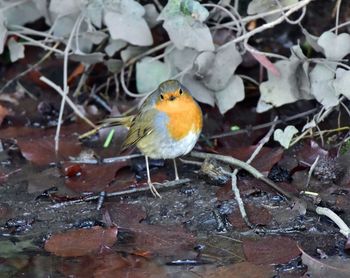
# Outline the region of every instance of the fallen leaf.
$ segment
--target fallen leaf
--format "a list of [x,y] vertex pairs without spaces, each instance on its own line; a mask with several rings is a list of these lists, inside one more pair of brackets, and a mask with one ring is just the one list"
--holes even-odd
[[[252,204],[247,204],[245,207],[249,221],[253,224],[256,225],[261,225],[265,226],[272,222],[272,216],[268,210],[266,208],[262,207],[258,207]],[[239,230],[247,228],[249,229],[242,218],[241,214],[238,208],[236,208],[232,214],[228,215],[228,219],[231,224],[234,228]]]
[[333,277],[342,278],[346,278],[350,277],[350,260],[347,258],[337,256],[331,257],[324,259],[317,259],[311,256],[300,249],[302,256],[301,256],[303,264],[307,265],[309,271],[305,274],[311,277],[324,278]]
[[5,117],[9,114],[9,110],[5,107],[1,105],[0,106],[0,127]]
[[60,137],[59,150],[58,154],[56,154],[55,149],[55,143],[53,137],[49,136],[50,137],[26,138],[18,138],[17,143],[20,149],[23,156],[29,161],[35,164],[40,166],[44,166],[61,160],[68,160],[70,156],[74,156],[78,155],[81,151],[81,146],[77,139],[78,138],[66,138]]
[[261,265],[259,266],[249,262],[242,262],[238,263],[224,266],[215,267],[209,267],[209,269],[203,273],[200,271],[193,271],[201,277],[214,278],[268,278],[273,277],[273,267],[269,265]]
[[111,182],[116,179],[116,175],[119,170],[129,165],[129,161],[122,161],[118,162],[105,164],[79,164],[71,162],[64,162],[62,166],[64,173],[68,177],[65,181],[65,185],[72,190],[76,192],[88,192],[115,191],[116,187],[108,188]]
[[161,256],[178,256],[183,252],[187,252],[192,249],[195,242],[195,239],[193,235],[185,231],[184,227],[177,225],[150,225],[140,222],[141,219],[145,218],[144,212],[140,206],[128,204],[117,204],[113,203],[106,206],[113,222],[119,226],[132,232],[133,233],[132,242],[128,242],[127,245],[132,250],[141,250],[148,251]]
[[83,256],[91,253],[100,251],[104,248],[113,246],[117,240],[117,234],[118,230],[116,227],[108,228],[103,228],[99,226],[96,226],[89,229],[85,229],[71,230],[61,233],[52,235],[45,243],[45,250],[58,256],[66,257],[70,257]]
[[243,239],[243,248],[247,261],[256,264],[281,264],[289,262],[292,259],[300,255],[300,251],[297,246],[297,242],[290,238],[281,236],[277,237],[272,237],[268,236],[257,240],[247,239]]

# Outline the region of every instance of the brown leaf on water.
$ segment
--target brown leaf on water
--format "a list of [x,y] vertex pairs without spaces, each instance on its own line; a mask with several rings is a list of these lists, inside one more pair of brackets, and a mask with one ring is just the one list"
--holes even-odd
[[315,141],[311,140],[308,140],[304,142],[302,146],[296,154],[299,162],[303,162],[307,164],[312,165],[318,156],[322,157],[323,156],[328,156],[328,151],[324,149],[320,146]]
[[[272,216],[268,210],[266,208],[262,207],[258,207],[252,204],[247,204],[245,207],[247,212],[248,218],[252,224],[265,226],[269,224],[272,220]],[[246,225],[244,221],[241,216],[239,209],[237,208],[232,214],[228,215],[228,219],[232,226],[236,229],[240,230],[245,229],[249,229]]]
[[74,156],[78,155],[81,151],[81,146],[76,138],[60,138],[59,151],[57,155],[55,152],[55,143],[53,137],[49,137],[27,138],[18,138],[17,143],[20,149],[23,156],[29,161],[37,165],[41,166],[45,166],[51,163],[63,160],[68,160],[70,156]]
[[[263,147],[253,161],[251,165],[261,172],[267,174],[271,170],[272,166],[281,160],[283,153],[283,148],[277,148]],[[226,149],[220,150],[220,154],[228,155],[240,160],[244,161],[248,160],[257,147],[258,146],[251,146],[247,147],[242,147],[234,149]]]
[[325,259],[317,259],[304,252],[303,250],[299,248],[303,255],[301,256],[303,264],[307,265],[308,270],[305,277],[311,277],[324,278],[333,277],[342,278],[346,278],[350,277],[350,260],[347,258],[337,256],[329,257]]
[[201,277],[212,278],[268,278],[273,277],[273,267],[270,265],[256,265],[252,263],[248,262],[241,262],[235,264],[217,267],[215,266],[209,266],[205,272],[193,270],[193,272],[198,273]]
[[117,234],[118,230],[116,227],[108,228],[103,228],[99,226],[96,226],[89,229],[85,229],[71,230],[61,233],[55,234],[48,239],[45,243],[45,250],[58,256],[66,257],[70,257],[83,256],[92,253],[101,251],[105,248],[111,247],[116,243],[117,239]]
[[1,105],[0,106],[0,127],[5,117],[9,114],[9,110],[5,107]]
[[195,242],[194,236],[186,231],[181,225],[148,225],[139,221],[146,217],[144,210],[140,206],[128,204],[117,204],[113,203],[108,205],[107,208],[110,214],[112,221],[122,228],[129,230],[133,235],[132,241],[127,245],[133,249],[129,250],[132,252],[141,250],[146,251],[150,251],[154,254],[166,256],[168,255],[172,256],[177,255],[181,252],[185,252],[192,249]]
[[[109,186],[112,181],[116,179],[117,172],[121,169],[129,165],[129,161],[122,161],[113,163],[105,164],[79,164],[71,162],[67,162],[63,163],[62,167],[63,171],[66,176],[65,185],[71,189],[76,192],[98,192],[105,191],[110,192],[116,190],[116,186],[111,187]],[[77,175],[73,175],[74,172]]]
[[257,240],[247,239],[243,239],[243,248],[247,261],[256,264],[279,264],[286,263],[300,254],[300,251],[297,246],[297,242],[290,238],[281,236],[275,237],[268,236]]
[[128,255],[122,255],[118,253],[112,253],[108,254],[103,254],[86,256],[77,258],[74,260],[67,260],[63,262],[61,266],[59,266],[59,271],[66,277],[70,277],[83,278],[87,277],[104,278],[126,277],[141,278],[149,277],[151,278],[166,277],[165,269],[160,265],[138,256]]

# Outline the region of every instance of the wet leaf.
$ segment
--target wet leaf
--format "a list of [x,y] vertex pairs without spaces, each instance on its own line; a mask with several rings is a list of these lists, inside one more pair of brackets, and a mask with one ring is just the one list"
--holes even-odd
[[346,56],[346,55],[350,53],[350,35],[347,33],[336,34],[330,31],[327,31],[322,34],[318,39],[318,43],[323,49],[325,55],[328,59],[335,60],[339,60]]
[[328,156],[328,151],[324,149],[320,146],[315,141],[311,140],[307,141],[305,141],[303,145],[299,150],[297,153],[297,158],[300,162],[312,165],[318,156],[322,157],[323,156]]
[[[199,51],[214,50],[214,46],[211,34],[209,28],[202,22],[208,17],[209,13],[206,9],[197,2],[192,0],[188,1],[184,0],[180,1],[176,0],[170,0],[164,8],[158,18],[158,20],[164,20],[163,26],[167,31],[171,40],[177,48],[182,49],[186,47],[194,48]],[[187,8],[191,6],[191,9]]]
[[[258,207],[252,204],[247,204],[245,207],[247,212],[248,218],[252,224],[265,226],[271,223],[272,219],[272,215],[270,213],[266,208],[262,207]],[[228,216],[228,219],[231,224],[234,228],[235,229],[244,229],[248,228],[249,229],[246,225],[242,217],[238,208],[233,212],[233,213]]]
[[[65,173],[68,178],[65,181],[65,185],[75,192],[89,192],[114,191],[116,190],[115,186],[109,187],[111,182],[116,179],[116,175],[119,170],[129,165],[129,162],[122,161],[124,162],[118,162],[107,164],[79,164],[68,162],[66,162],[62,165]],[[73,175],[76,171],[77,175]]]
[[166,274],[164,268],[158,264],[137,256],[116,253],[93,255],[75,258],[74,260],[65,260],[63,264],[59,267],[59,271],[66,277],[75,277],[79,278],[90,277],[103,278],[126,277],[140,278],[149,277],[151,278],[166,277]]
[[288,149],[291,141],[294,135],[298,133],[298,130],[293,126],[289,125],[284,130],[278,129],[277,128],[274,132],[274,140],[278,142],[286,149]]
[[300,254],[300,251],[297,246],[297,242],[287,237],[266,237],[261,239],[255,240],[247,239],[243,240],[243,247],[244,251],[247,261],[256,264],[279,264],[286,263]]
[[143,223],[139,223],[141,219],[145,218],[144,212],[140,206],[130,205],[111,204],[107,207],[113,222],[119,226],[129,230],[134,233],[133,239],[132,243],[127,244],[134,249],[139,250],[149,251],[155,254],[165,256],[169,255],[172,256],[177,255],[181,252],[186,252],[192,249],[195,239],[192,234],[186,232],[183,227],[176,225],[150,225]]
[[[261,172],[266,173],[271,172],[270,171],[274,164],[275,164],[281,160],[283,153],[283,148],[277,148],[263,147],[259,153],[255,158],[251,164],[254,167]],[[240,160],[244,161],[248,160],[256,148],[258,146],[241,147],[230,149],[220,149],[220,153],[231,156]]]
[[311,277],[326,278],[330,277],[345,278],[350,277],[350,260],[346,258],[340,257],[329,257],[325,259],[318,259],[314,258],[300,249],[302,256],[301,256],[303,264],[307,265],[308,269],[306,275],[310,275]]
[[9,114],[9,110],[5,107],[1,105],[0,106],[0,127],[5,117]]
[[268,278],[273,277],[273,270],[272,266],[267,265],[263,265],[259,266],[249,262],[242,262],[229,265],[217,267],[210,267],[204,274],[200,271],[193,271],[201,277],[214,278],[230,278]]
[[50,137],[32,138],[18,138],[17,143],[20,149],[23,156],[29,161],[37,165],[43,166],[62,160],[68,160],[70,156],[74,156],[78,155],[81,151],[81,146],[76,138],[60,138],[59,151],[57,155],[55,152],[55,143],[53,137],[49,136]]
[[67,257],[71,257],[82,256],[86,255],[90,253],[102,251],[103,248],[110,247],[116,243],[117,239],[117,235],[118,229],[114,227],[110,228],[103,228],[99,226],[94,227],[89,229],[84,229],[72,230],[57,234],[52,235],[45,243],[45,250],[58,256]]

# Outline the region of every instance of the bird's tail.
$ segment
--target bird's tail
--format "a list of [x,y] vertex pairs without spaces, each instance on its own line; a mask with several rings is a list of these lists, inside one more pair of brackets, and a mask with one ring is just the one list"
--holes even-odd
[[107,118],[98,123],[97,127],[79,136],[79,139],[83,139],[91,136],[95,134],[100,130],[106,128],[116,126],[121,126],[121,125],[129,128],[131,125],[134,118],[134,116],[121,116],[119,117],[113,117]]

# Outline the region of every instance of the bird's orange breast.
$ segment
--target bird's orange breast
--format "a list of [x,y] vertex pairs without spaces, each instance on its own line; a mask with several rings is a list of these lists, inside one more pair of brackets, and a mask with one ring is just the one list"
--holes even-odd
[[156,105],[156,109],[160,111],[165,112],[169,118],[169,121],[167,125],[167,132],[169,132],[169,136],[175,140],[179,140],[185,137],[191,132],[199,133],[202,128],[202,114],[201,110],[199,106],[193,99],[190,95],[180,95],[176,100],[159,102]]

